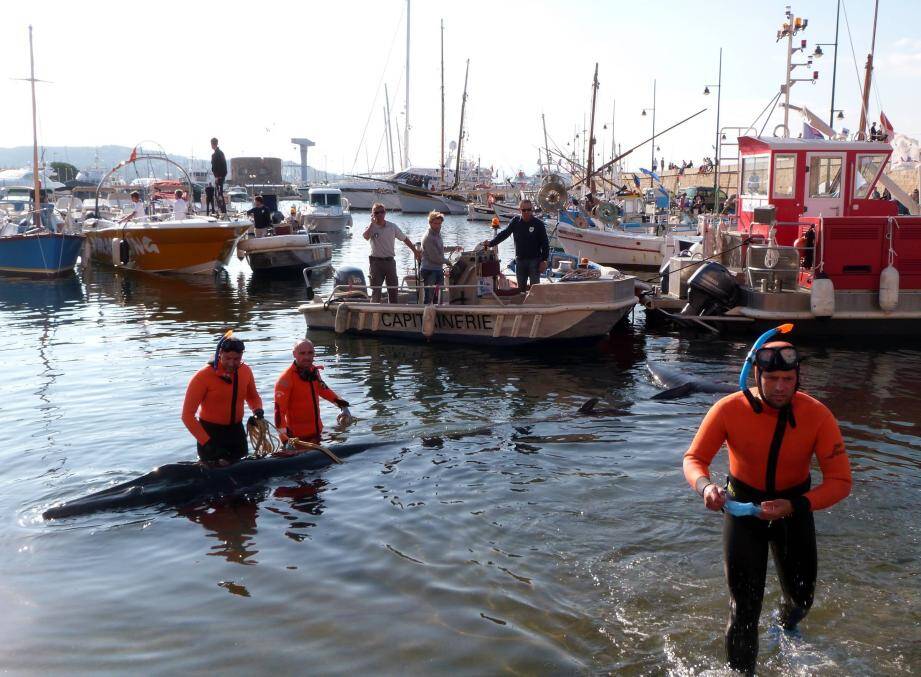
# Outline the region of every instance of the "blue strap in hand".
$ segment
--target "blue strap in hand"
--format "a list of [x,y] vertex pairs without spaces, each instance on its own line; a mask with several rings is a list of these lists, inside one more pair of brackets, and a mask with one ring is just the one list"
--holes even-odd
[[735,516],[752,516],[756,517],[760,515],[761,511],[760,505],[757,505],[749,502],[745,503],[739,502],[732,500],[726,500],[724,506],[724,510]]

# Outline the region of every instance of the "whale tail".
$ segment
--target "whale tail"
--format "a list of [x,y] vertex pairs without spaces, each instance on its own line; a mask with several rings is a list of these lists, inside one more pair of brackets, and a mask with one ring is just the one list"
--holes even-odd
[[581,414],[592,414],[596,406],[599,401],[599,398],[591,398],[585,402],[577,411]]

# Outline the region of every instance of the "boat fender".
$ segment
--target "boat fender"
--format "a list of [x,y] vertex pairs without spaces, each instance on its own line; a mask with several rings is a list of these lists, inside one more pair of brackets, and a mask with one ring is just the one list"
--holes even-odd
[[813,281],[810,298],[810,307],[812,314],[816,317],[830,317],[834,315],[835,305],[835,299],[834,286],[832,282],[828,277],[822,276],[817,276]]
[[880,276],[879,305],[883,311],[890,312],[894,310],[898,307],[899,299],[899,273],[897,269],[890,264],[882,272]]
[[425,306],[422,316],[422,333],[426,338],[430,338],[433,334],[435,329],[437,314],[436,307],[432,304]]
[[122,265],[128,265],[130,258],[130,246],[127,240],[122,239],[120,242],[119,254],[120,256],[120,261]]
[[111,242],[111,253],[112,265],[116,267],[127,265],[130,255],[130,248],[127,242],[120,238],[114,238]]
[[337,309],[335,318],[334,329],[337,334],[343,333],[348,329],[349,321],[349,309],[346,304],[340,303]]

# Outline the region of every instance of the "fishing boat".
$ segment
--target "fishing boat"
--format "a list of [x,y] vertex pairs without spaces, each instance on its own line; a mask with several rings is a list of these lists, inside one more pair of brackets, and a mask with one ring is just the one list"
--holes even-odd
[[416,340],[493,345],[519,345],[548,341],[604,337],[636,304],[634,277],[626,275],[585,281],[543,282],[523,291],[512,286],[500,273],[500,264],[495,249],[479,249],[461,253],[452,267],[445,287],[433,289],[438,303],[423,305],[423,287],[412,275],[404,277],[397,303],[370,303],[363,273],[356,268],[341,268],[337,271],[334,289],[329,295],[298,306],[310,329],[332,330],[336,332]]
[[342,192],[339,188],[319,187],[308,189],[308,203],[301,210],[304,225],[319,233],[342,233],[352,225],[352,220],[349,202],[342,197]]
[[29,30],[30,64],[30,81],[32,94],[33,140],[32,204],[27,218],[20,221],[9,215],[6,210],[0,210],[0,273],[7,274],[47,277],[65,276],[73,272],[83,241],[83,235],[66,231],[64,223],[54,219],[53,206],[49,205],[47,209],[42,205],[42,181],[38,166],[38,153],[34,66],[32,42],[32,29],[30,25]]
[[[50,507],[42,515],[45,520],[59,519],[110,510],[117,510],[157,504],[177,505],[240,492],[273,477],[287,476],[301,472],[321,469],[335,463],[334,459],[319,450],[311,450],[293,454],[277,454],[260,458],[250,457],[230,466],[210,468],[197,463],[188,462],[163,465],[140,477],[82,497]],[[373,441],[332,445],[328,448],[336,458],[343,459],[372,448],[388,445],[391,441]]]
[[275,226],[274,234],[258,237],[253,234],[240,240],[237,244],[237,258],[245,258],[254,272],[291,273],[301,274],[305,270],[316,271],[329,267],[332,256],[332,245],[326,233],[307,232],[279,233],[279,226]]
[[[806,109],[784,104],[785,122],[776,128],[777,136],[739,136],[740,166],[736,217],[712,218],[705,223],[702,253],[700,260],[672,259],[660,293],[647,299],[648,316],[665,317],[681,325],[714,332],[760,333],[781,323],[796,322],[797,333],[836,338],[849,335],[916,338],[921,330],[921,207],[883,173],[893,151],[889,142],[865,139],[865,119],[855,138],[847,139]],[[789,133],[788,110],[800,110],[809,125],[827,138],[792,138]],[[897,202],[874,198],[874,188],[882,182],[911,214],[899,216]],[[788,21],[781,31],[792,51],[792,34],[800,30]],[[866,111],[870,77],[868,68],[863,106]],[[788,69],[786,95],[792,79]]]
[[[228,263],[237,242],[250,227],[250,222],[241,219],[223,220],[191,213],[185,218],[173,219],[167,214],[155,214],[127,221],[115,218],[87,218],[83,224],[83,232],[86,237],[84,252],[86,258],[100,264],[153,273],[172,273],[201,274],[208,273]],[[175,166],[186,179],[186,184],[191,191],[191,181],[182,166],[161,155],[140,155],[133,153],[129,159],[120,163],[103,177],[95,194],[97,204],[109,177],[121,169],[142,161],[154,161],[165,162]],[[100,213],[99,205],[94,203],[94,213]]]

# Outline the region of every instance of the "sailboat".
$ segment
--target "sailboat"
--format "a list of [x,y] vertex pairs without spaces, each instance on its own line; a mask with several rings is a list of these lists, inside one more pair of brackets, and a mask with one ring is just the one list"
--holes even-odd
[[83,235],[63,232],[63,224],[53,223],[53,212],[42,208],[42,181],[38,166],[38,156],[34,61],[32,45],[32,27],[29,25],[29,36],[31,72],[28,80],[31,84],[33,128],[33,170],[32,203],[30,217],[20,222],[10,219],[0,207],[0,273],[47,277],[63,276],[72,273],[83,242]]

